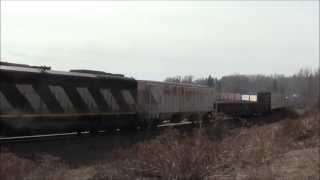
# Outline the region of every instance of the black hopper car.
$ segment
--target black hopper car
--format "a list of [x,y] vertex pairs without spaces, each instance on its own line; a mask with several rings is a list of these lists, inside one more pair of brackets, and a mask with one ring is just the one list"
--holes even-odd
[[[55,71],[49,67],[39,66],[31,66],[16,64],[0,63],[0,135],[48,133],[82,131],[94,131],[114,129],[130,129],[154,127],[164,122],[179,122],[184,120],[188,120],[194,122],[209,118],[215,105],[219,105],[218,110],[228,113],[233,105],[229,105],[217,103],[224,94],[218,93],[213,89],[205,86],[173,83],[146,81],[141,81],[126,77],[120,74],[111,74],[98,71],[82,70],[73,70],[69,72]],[[271,95],[266,94],[263,106],[253,111],[269,111],[272,107],[270,100]]]

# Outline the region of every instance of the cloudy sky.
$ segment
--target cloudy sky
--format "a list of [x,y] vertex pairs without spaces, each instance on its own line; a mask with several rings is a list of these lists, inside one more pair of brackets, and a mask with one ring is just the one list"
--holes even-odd
[[77,68],[95,69],[115,73],[120,73],[140,79],[162,80],[169,76],[180,75],[193,75],[197,78],[211,74],[220,77],[224,75],[236,73],[247,74],[269,74],[278,73],[289,75],[297,71],[302,67],[317,68],[319,63],[319,1],[261,1],[205,1],[201,2],[191,1],[176,1],[172,2],[160,1],[119,1],[70,1],[66,2],[60,1],[1,1],[1,60],[34,65],[48,65],[57,70],[67,70]]

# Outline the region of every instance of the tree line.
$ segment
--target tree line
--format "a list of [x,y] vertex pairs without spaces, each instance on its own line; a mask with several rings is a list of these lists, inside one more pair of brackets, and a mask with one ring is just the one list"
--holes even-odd
[[179,76],[169,77],[164,80],[167,82],[185,83],[192,84],[196,84],[205,85],[214,88],[218,91],[223,92],[237,93],[246,94],[251,94],[262,91],[274,93],[279,93],[288,96],[294,96],[301,97],[306,100],[311,101],[319,101],[319,93],[320,79],[319,74],[320,68],[317,70],[312,70],[307,68],[303,68],[298,72],[292,75],[288,76],[278,74],[268,75],[248,75],[236,74],[224,76],[222,78],[218,78],[211,75],[207,77],[195,78],[191,75],[183,76]]

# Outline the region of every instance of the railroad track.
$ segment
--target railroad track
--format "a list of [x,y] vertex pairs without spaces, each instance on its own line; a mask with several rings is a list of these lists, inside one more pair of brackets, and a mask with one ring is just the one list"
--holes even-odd
[[[51,134],[37,135],[28,136],[6,137],[0,137],[0,145],[5,144],[16,143],[20,143],[40,141],[44,141],[61,140],[69,138],[70,139],[75,138],[86,137],[90,137],[102,135],[106,135],[125,134],[126,132],[125,130],[121,132],[122,131],[118,129],[114,131],[99,131],[92,133],[89,131],[78,132],[64,133]],[[286,110],[278,110],[280,111],[275,111],[267,117],[256,117],[253,119],[247,119],[251,122],[248,126],[258,125],[262,125],[274,122],[281,120],[288,115],[285,113],[293,113],[291,112],[286,112]],[[156,130],[162,130],[168,128],[185,128],[192,127],[190,128],[197,127],[204,127],[208,125],[206,124],[202,125],[198,122],[183,121],[178,123],[172,123],[168,121],[163,124],[157,125]],[[239,123],[241,119],[232,117],[224,116],[221,122],[224,123],[233,123],[233,126],[226,126],[229,128],[234,128],[243,126],[243,124]],[[235,121],[238,121],[238,124],[235,124]],[[284,113],[285,115],[281,115]],[[259,123],[264,122],[261,124]]]
[[[76,138],[84,137],[88,137],[92,136],[113,134],[118,133],[118,134],[122,131],[119,129],[114,130],[116,131],[97,131],[93,133],[89,131],[76,132],[64,133],[41,134],[36,135],[24,136],[12,136],[8,137],[0,136],[0,145],[6,144],[17,143],[23,143],[41,141],[47,141],[60,140]],[[168,123],[159,125],[155,128],[160,130],[163,129],[173,127],[182,127],[195,125],[191,122],[182,122],[178,123]]]
[[[21,143],[39,141],[43,141],[56,140],[70,138],[75,138],[80,136],[80,134],[76,132],[72,132],[70,133],[65,133],[47,134],[33,135],[27,136],[23,136],[5,137],[0,137],[0,145],[12,143]],[[81,132],[81,135],[87,135],[90,133],[88,132]]]

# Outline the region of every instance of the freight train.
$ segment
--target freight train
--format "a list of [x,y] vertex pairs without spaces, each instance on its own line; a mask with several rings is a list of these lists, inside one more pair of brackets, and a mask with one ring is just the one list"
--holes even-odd
[[[220,112],[230,113],[232,105],[226,103],[222,103],[221,98],[225,94],[216,92],[213,88],[200,85],[150,81],[136,80],[120,74],[112,74],[99,71],[83,70],[72,70],[68,72],[58,71],[53,70],[49,67],[41,66],[33,66],[5,63],[0,63],[0,134],[4,135],[21,134],[49,133],[53,132],[90,131],[94,131],[114,129],[142,129],[150,127],[154,127],[164,122],[179,122],[185,120],[192,122],[198,122],[212,117],[212,112],[215,107]],[[261,112],[269,112],[271,108],[270,93],[258,94],[257,101],[251,105],[257,107],[252,113]],[[237,111],[242,110],[238,108]]]

